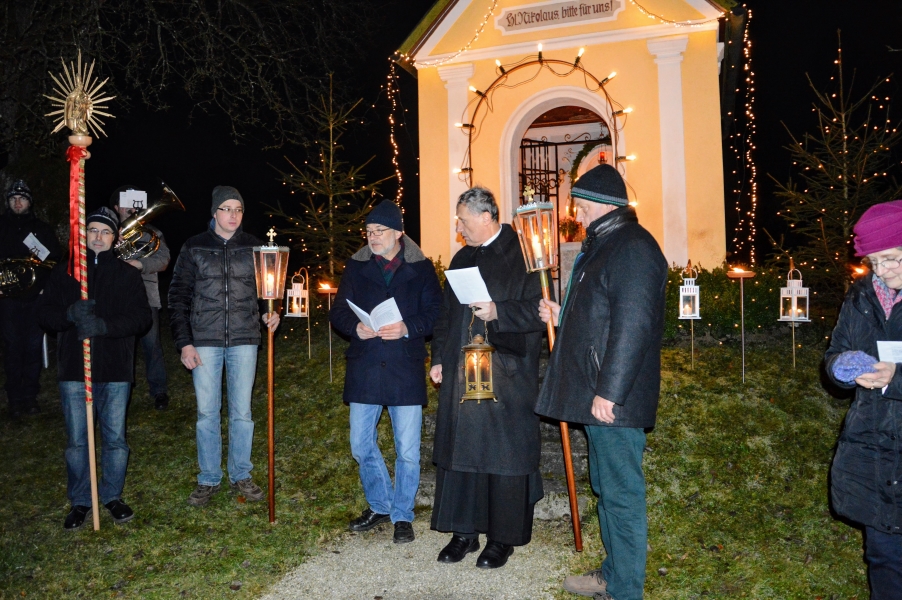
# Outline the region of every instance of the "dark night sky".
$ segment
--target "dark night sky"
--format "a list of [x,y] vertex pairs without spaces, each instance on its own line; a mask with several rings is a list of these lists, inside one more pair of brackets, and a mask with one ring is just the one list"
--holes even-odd
[[[768,174],[785,181],[791,164],[784,147],[788,139],[781,120],[797,133],[812,127],[811,94],[804,75],[807,71],[821,90],[829,87],[836,53],[836,30],[841,28],[847,77],[856,69],[856,88],[861,92],[879,76],[902,72],[902,52],[888,53],[886,45],[902,49],[902,3],[897,0],[749,0],[753,14],[750,33],[753,44],[752,60],[756,77],[757,155],[760,191],[759,225],[777,234],[781,223],[773,217],[777,204]],[[162,113],[133,108],[129,114],[120,114],[108,131],[110,138],[95,141],[87,170],[89,208],[105,201],[111,191],[125,182],[146,186],[155,174],[164,178],[188,206],[188,213],[163,215],[157,222],[165,232],[174,250],[190,235],[201,230],[209,217],[210,191],[217,184],[235,185],[248,201],[247,229],[260,235],[269,226],[260,205],[288,197],[272,165],[287,167],[282,154],[298,159],[300,152],[292,149],[262,152],[252,144],[237,145],[230,139],[224,118],[200,113],[188,124],[186,103],[175,103],[172,109]],[[368,123],[349,137],[354,162],[377,155],[365,172],[370,180],[391,174],[391,148],[388,142],[387,106],[379,86],[385,83],[389,57],[431,5],[431,0],[409,0],[395,3],[406,8],[380,32],[377,51],[362,56],[357,75],[359,95],[367,108],[360,114]],[[404,203],[409,232],[418,239],[418,180],[416,174],[416,81],[408,73],[398,70],[408,125],[398,130],[405,187]],[[383,191],[391,198],[395,191],[390,181]],[[889,91],[894,92],[899,88],[894,82]],[[759,251],[766,249],[759,238]]]

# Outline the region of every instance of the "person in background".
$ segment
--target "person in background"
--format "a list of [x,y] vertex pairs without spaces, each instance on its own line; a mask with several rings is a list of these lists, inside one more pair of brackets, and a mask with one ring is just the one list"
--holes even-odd
[[902,199],[871,206],[853,227],[856,256],[864,257],[871,271],[852,285],[847,293],[825,357],[826,371],[834,382],[842,388],[854,390],[854,397],[840,434],[831,470],[830,486],[833,509],[840,515],[864,526],[864,549],[872,600],[897,600],[902,592],[902,376],[897,362],[881,353],[878,342],[902,348]]

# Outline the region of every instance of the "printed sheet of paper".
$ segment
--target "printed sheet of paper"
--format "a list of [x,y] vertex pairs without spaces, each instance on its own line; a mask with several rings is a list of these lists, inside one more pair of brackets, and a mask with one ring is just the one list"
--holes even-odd
[[33,233],[29,233],[29,235],[23,240],[23,244],[42,262],[49,256],[50,252],[34,235]]
[[490,296],[485,283],[477,267],[470,268],[450,270],[445,271],[446,280],[451,286],[459,301],[463,304],[468,305],[475,302],[491,302],[492,300]]
[[349,300],[346,301],[362,323],[374,331],[378,331],[381,327],[399,322],[403,320],[394,298],[390,298],[375,307],[369,314]]
[[886,341],[877,341],[878,351],[878,357],[880,361],[896,363],[902,363],[902,342]]

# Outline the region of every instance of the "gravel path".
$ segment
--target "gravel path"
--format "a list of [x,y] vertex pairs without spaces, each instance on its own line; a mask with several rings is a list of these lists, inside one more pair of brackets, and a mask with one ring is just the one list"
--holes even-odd
[[450,535],[433,531],[428,528],[430,513],[417,514],[414,528],[417,538],[413,543],[397,545],[392,542],[392,525],[384,524],[369,532],[358,534],[349,532],[325,548],[279,582],[264,596],[262,600],[327,599],[358,600],[412,600],[529,599],[552,598],[552,591],[558,589],[563,578],[567,559],[572,555],[572,535],[567,521],[535,521],[533,541],[525,547],[517,548],[505,566],[494,571],[475,568],[477,553],[473,553],[457,564],[442,564],[435,561],[438,553],[450,539]]

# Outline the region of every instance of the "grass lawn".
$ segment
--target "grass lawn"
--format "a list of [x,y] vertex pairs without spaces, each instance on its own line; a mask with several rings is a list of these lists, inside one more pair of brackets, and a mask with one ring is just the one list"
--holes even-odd
[[[195,409],[192,383],[165,337],[172,403],[169,411],[156,412],[148,398],[141,361],[128,419],[128,440],[132,451],[124,498],[137,512],[133,522],[117,527],[102,509],[100,531],[64,532],[61,524],[67,512],[64,427],[55,385],[55,368],[44,373],[41,416],[0,424],[0,458],[5,500],[0,506],[0,597],[7,598],[253,598],[338,532],[365,506],[348,446],[347,409],[341,402],[344,344],[333,336],[335,382],[329,383],[327,333],[322,321],[314,329],[313,360],[308,360],[305,321],[285,319],[276,347],[277,525],[268,524],[266,501],[247,505],[224,489],[205,509],[192,508],[185,502],[197,475],[194,435]],[[664,351],[664,382],[658,426],[649,438],[646,458],[650,527],[647,598],[867,598],[860,532],[831,518],[827,502],[827,475],[833,444],[849,401],[831,398],[819,384],[818,367],[825,339],[811,327],[803,341],[797,370],[793,372],[789,343],[748,347],[746,385],[741,384],[738,345],[701,349],[694,372],[689,370],[688,349],[670,348]],[[265,350],[260,357],[254,404],[256,427],[253,458],[257,483],[264,485],[266,477]],[[571,573],[597,567],[601,548],[595,516],[584,518],[585,552],[571,555]],[[388,419],[382,419],[383,439],[390,439]],[[571,544],[569,533],[560,537],[561,544]]]

